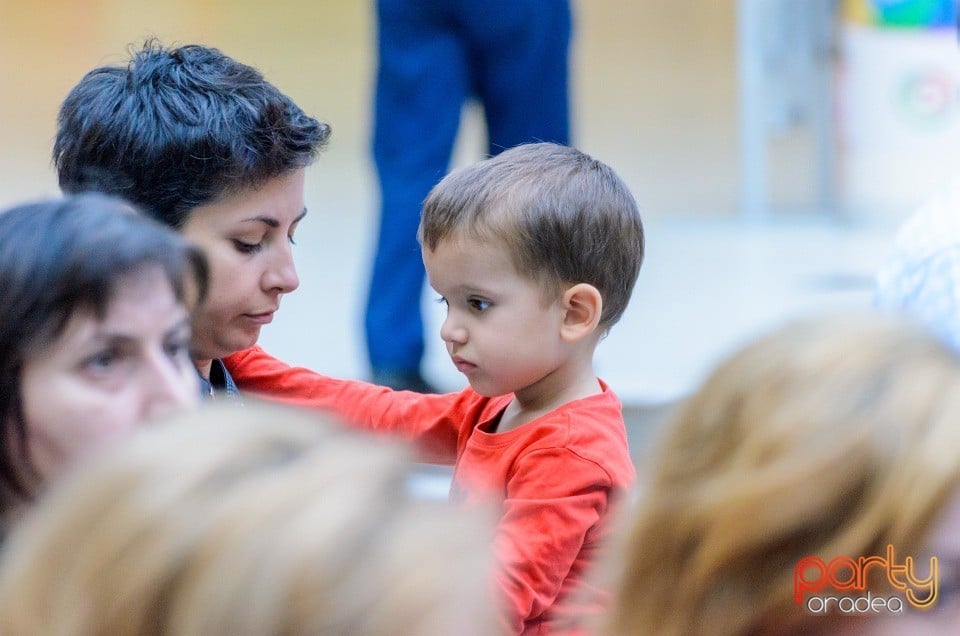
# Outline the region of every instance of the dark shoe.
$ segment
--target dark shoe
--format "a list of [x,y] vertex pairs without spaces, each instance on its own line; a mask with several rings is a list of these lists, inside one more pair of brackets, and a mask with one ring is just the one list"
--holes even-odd
[[425,380],[419,371],[374,370],[372,376],[372,382],[377,385],[390,387],[396,390],[404,390],[427,394],[440,393],[435,387]]

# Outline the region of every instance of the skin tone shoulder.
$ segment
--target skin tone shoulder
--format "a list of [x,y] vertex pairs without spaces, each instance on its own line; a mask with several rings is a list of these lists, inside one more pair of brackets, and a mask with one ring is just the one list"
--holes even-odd
[[203,249],[209,262],[210,276],[208,297],[193,319],[195,360],[197,368],[204,377],[209,377],[211,361],[254,345],[263,326],[270,323],[280,304],[282,295],[293,291],[300,285],[293,258],[294,236],[298,225],[306,213],[304,202],[304,169],[296,169],[267,181],[258,188],[229,193],[213,203],[199,206],[192,210],[182,230],[183,235]]
[[142,422],[198,403],[198,381],[189,355],[190,327],[187,310],[177,299],[169,282],[158,266],[149,266],[118,278],[102,321],[89,312],[77,312],[72,316],[59,336],[51,345],[24,360],[21,379],[23,413],[27,428],[29,454],[42,482],[48,480],[75,458],[139,426]]

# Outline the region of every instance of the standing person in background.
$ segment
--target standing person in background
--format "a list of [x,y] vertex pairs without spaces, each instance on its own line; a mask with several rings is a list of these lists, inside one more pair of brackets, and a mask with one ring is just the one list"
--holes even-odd
[[473,96],[483,105],[490,156],[524,142],[569,143],[569,47],[572,20],[569,0],[377,0],[379,63],[376,82],[373,152],[381,194],[379,231],[365,315],[365,332],[373,383],[400,389],[433,392],[420,371],[424,348],[424,328],[420,302],[425,276],[417,236],[420,208],[426,196],[448,169],[464,103]]

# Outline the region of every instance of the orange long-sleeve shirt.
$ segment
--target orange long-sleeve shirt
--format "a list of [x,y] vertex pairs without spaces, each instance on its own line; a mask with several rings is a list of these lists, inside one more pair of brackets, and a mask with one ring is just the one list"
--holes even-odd
[[467,505],[495,498],[501,509],[494,549],[498,563],[497,578],[506,607],[505,620],[513,634],[578,634],[582,621],[605,610],[607,594],[590,578],[611,533],[616,504],[632,484],[634,476],[619,399],[602,381],[603,393],[578,400],[503,434],[488,432],[513,395],[485,398],[470,389],[442,396],[395,391],[358,381],[329,378],[306,369],[291,367],[254,347],[223,360],[240,389],[265,398],[333,412],[353,426],[400,435],[419,444],[426,461],[455,465],[450,500]]

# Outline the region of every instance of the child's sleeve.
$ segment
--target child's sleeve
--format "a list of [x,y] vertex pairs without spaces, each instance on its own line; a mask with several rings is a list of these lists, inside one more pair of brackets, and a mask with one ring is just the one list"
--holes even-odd
[[356,428],[394,434],[417,443],[423,455],[422,461],[449,464],[455,460],[461,426],[463,422],[462,407],[466,397],[461,393],[442,395],[427,395],[405,391],[397,391],[360,381],[332,378],[301,367],[293,367],[269,355],[258,345],[225,358],[223,362],[241,391],[272,401],[276,401],[330,413]]
[[531,452],[519,461],[515,472],[507,485],[507,494],[495,541],[495,552],[498,562],[497,583],[506,602],[507,619],[512,633],[522,633],[524,622],[539,617],[554,604],[573,565],[581,551],[588,533],[602,517],[607,506],[612,484],[607,472],[594,462],[583,458],[566,448],[552,448]]

